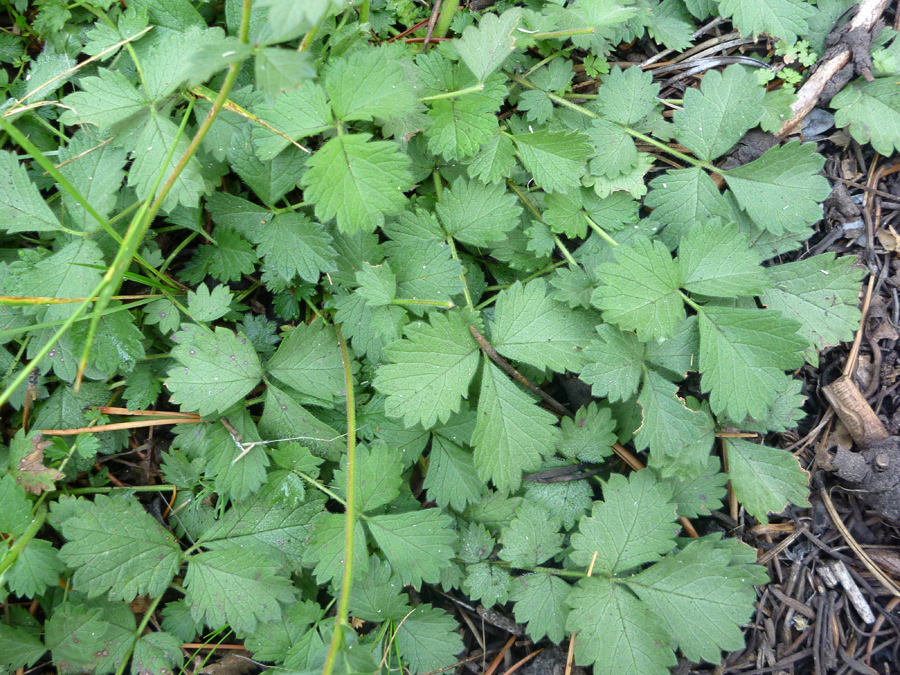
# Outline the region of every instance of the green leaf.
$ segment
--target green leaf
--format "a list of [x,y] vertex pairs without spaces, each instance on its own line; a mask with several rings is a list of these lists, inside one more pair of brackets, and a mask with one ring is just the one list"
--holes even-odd
[[[472,156],[488,143],[497,133],[497,118],[478,98],[468,97],[463,98],[435,100],[428,115],[434,121],[426,131],[429,151],[450,160],[461,160]],[[500,168],[514,165],[512,144],[507,141],[508,145],[502,145],[498,158],[491,157],[489,161],[496,162],[500,165],[482,168],[480,163],[476,172],[496,171]]]
[[20,164],[15,155],[7,152],[0,152],[0,219],[3,228],[10,234],[26,231],[46,232],[60,230],[60,223],[28,176],[24,167]]
[[705,406],[696,411],[689,408],[677,394],[677,386],[653,371],[648,369],[644,379],[644,385],[638,401],[643,410],[643,424],[635,436],[635,448],[640,451],[650,447],[650,466],[659,467],[662,476],[676,475],[680,477],[694,477],[704,470],[715,439],[715,422]]
[[[596,152],[589,165],[590,173],[595,176],[602,176],[608,179],[613,179],[630,172],[637,166],[639,155],[633,139],[625,131],[622,127],[604,119],[595,119],[587,133]],[[590,181],[586,178],[583,182],[587,185]],[[598,196],[608,196],[597,191]]]
[[60,604],[45,624],[45,641],[47,648],[51,649],[53,663],[65,663],[75,672],[113,673],[128,657],[136,626],[133,613],[125,602],[111,603],[106,601],[76,602],[71,601]]
[[453,259],[451,249],[443,242],[418,239],[413,241],[401,242],[388,242],[382,246],[388,257],[397,282],[397,297],[401,299],[446,301],[463,290],[460,278],[463,269],[458,261]]
[[502,549],[499,554],[500,559],[507,561],[514,567],[526,569],[533,569],[555,556],[562,550],[563,535],[559,532],[560,520],[554,519],[546,508],[533,502],[525,501],[516,511],[516,516],[501,532]]
[[360,294],[371,307],[388,305],[395,299],[397,287],[396,278],[391,269],[389,263],[384,263],[374,266],[364,263],[362,268],[357,272],[356,279],[359,287],[355,292]]
[[885,156],[890,156],[895,150],[900,153],[900,93],[897,88],[896,77],[882,77],[870,82],[858,79],[844,87],[832,100],[830,105],[837,110],[835,114],[835,125],[839,127],[848,127],[853,138],[861,144],[870,143],[875,150]]
[[719,4],[719,10],[724,17],[733,19],[736,27],[745,35],[767,33],[773,37],[781,38],[789,44],[794,44],[798,36],[805,36],[809,30],[807,20],[815,14],[815,9],[801,0],[722,0]]
[[[227,156],[235,171],[260,199],[264,204],[271,205],[295,188],[304,172],[308,155],[296,147],[291,146],[270,160],[263,161],[256,155],[251,138],[250,126],[245,125],[233,135],[231,144],[228,149]],[[244,228],[247,238],[256,240],[261,234],[258,227]]]
[[190,87],[201,84],[212,78],[219,71],[233,64],[238,64],[253,55],[253,48],[248,44],[242,44],[234,37],[227,37],[221,40],[201,45],[188,56],[187,71],[188,69],[187,83]]
[[796,102],[797,97],[789,87],[780,87],[766,92],[763,101],[764,113],[760,121],[760,128],[764,131],[770,133],[778,133],[783,123],[793,117],[792,104]]
[[101,131],[117,123],[122,122],[146,107],[150,103],[144,97],[128,80],[121,72],[104,69],[99,69],[96,77],[84,77],[77,81],[82,90],[68,95],[62,100],[67,109],[60,119],[63,124],[92,124],[98,127]]
[[428,469],[423,486],[428,492],[429,499],[434,500],[441,509],[448,506],[460,513],[469,504],[477,504],[486,492],[483,482],[479,479],[472,454],[455,443],[436,435],[432,441]]
[[457,535],[451,518],[437,509],[424,509],[417,511],[400,514],[376,515],[367,519],[368,528],[383,553],[404,584],[419,589],[423,581],[429,583],[436,583],[440,577],[440,570],[450,566],[457,542]]
[[397,647],[402,659],[408,663],[411,673],[422,673],[445,669],[457,662],[457,655],[464,650],[464,644],[458,632],[459,624],[445,611],[425,603],[417,606],[413,612],[406,617],[398,627],[396,633]]
[[66,565],[60,560],[57,549],[49,542],[35,537],[20,553],[18,558],[12,568],[7,571],[6,582],[9,590],[22,597],[35,597],[43,593],[46,589],[58,586],[61,574],[65,572]]
[[264,410],[259,423],[260,432],[269,439],[302,438],[304,445],[319,450],[330,460],[335,461],[346,448],[346,441],[338,431],[318,419],[287,393],[270,383],[267,388]]
[[613,402],[630,399],[638,390],[642,378],[645,347],[634,333],[620,331],[610,324],[603,324],[596,327],[600,339],[600,343],[594,343],[587,352],[590,362],[582,369],[581,379],[592,386],[593,395],[607,399]]
[[290,145],[290,141],[271,129],[277,130],[294,141],[323,132],[333,126],[334,122],[330,107],[327,102],[324,88],[317,83],[307,82],[298,89],[285,92],[278,96],[272,104],[261,104],[254,109],[255,114],[270,126],[253,125],[252,135],[256,148],[256,154],[263,161],[272,159]]
[[857,297],[862,270],[855,266],[854,257],[835,258],[833,254],[823,254],[801,260],[771,267],[766,271],[774,287],[763,291],[761,297],[765,306],[773,310],[781,311],[783,316],[797,319],[802,324],[798,332],[808,340],[810,344],[805,353],[806,360],[814,364],[817,360],[816,352],[844,341],[850,341],[859,324],[860,314],[857,304]]
[[430,325],[420,321],[407,325],[405,339],[394,342],[384,351],[392,363],[379,368],[373,383],[376,389],[386,395],[385,414],[402,419],[407,428],[418,423],[427,428],[433,427],[436,421],[446,422],[452,413],[459,411],[463,398],[468,398],[469,385],[477,369],[479,358],[479,349],[468,327],[466,316],[460,312],[449,312],[445,314],[432,313]]
[[12,627],[0,622],[0,664],[13,669],[32,666],[43,656],[47,649],[37,636],[23,627]]
[[285,282],[291,282],[296,275],[308,283],[315,283],[320,275],[337,269],[334,262],[336,254],[331,245],[332,239],[322,226],[312,221],[301,214],[278,214],[271,224],[260,232],[257,250],[259,254],[264,255],[266,263],[274,268]]
[[[158,196],[160,190],[188,149],[189,141],[187,134],[178,135],[178,126],[168,118],[158,114],[152,114],[135,142],[135,149],[131,152],[132,164],[128,174],[128,185],[134,187],[138,197],[144,199]],[[205,190],[205,185],[199,160],[194,155],[188,161],[176,180],[163,203],[163,209],[171,211],[179,204],[189,207],[194,207]],[[153,189],[160,174],[163,178],[155,192]],[[174,152],[170,154],[170,150],[174,145]]]
[[648,471],[633,473],[629,478],[614,473],[603,487],[603,501],[594,502],[591,516],[581,518],[578,532],[571,537],[572,549],[568,557],[575,564],[586,569],[590,564],[596,551],[597,555],[593,570],[594,574],[605,575],[624,573],[643,564],[657,561],[674,547],[674,539],[680,528],[676,523],[675,508],[669,498],[670,490]]
[[176,540],[135,500],[130,498],[113,499],[98,494],[93,502],[78,500],[74,516],[63,523],[62,532],[68,541],[60,550],[60,557],[67,565],[76,569],[73,579],[76,588],[92,597],[108,592],[109,598],[130,601],[139,595],[159,596],[168,586],[177,571],[181,561],[181,550]]
[[[371,511],[391,502],[399,496],[403,467],[397,449],[383,442],[378,442],[370,447],[362,443],[356,448],[356,482],[355,491],[357,508],[363,512]],[[343,461],[341,469],[335,473],[335,483],[342,494],[346,495],[347,478],[346,469],[346,460]]]
[[[480,144],[480,149],[470,161],[467,167],[467,172],[472,178],[476,178],[485,183],[502,183],[510,173],[515,163],[515,149],[512,141],[507,134],[498,134],[484,144]],[[495,127],[497,122],[487,117],[485,126]]]
[[682,275],[665,246],[659,241],[640,240],[630,245],[621,245],[615,248],[615,263],[605,263],[598,268],[597,275],[604,283],[593,292],[591,303],[602,310],[604,320],[615,324],[623,330],[635,331],[642,342],[652,337],[663,338],[674,334],[677,324],[685,315],[683,302],[679,290],[683,282]]
[[32,520],[32,507],[26,496],[24,488],[17,484],[13,477],[8,474],[0,478],[0,532],[17,537],[24,532]]
[[[344,515],[323,513],[312,522],[313,534],[309,541],[304,558],[304,566],[315,566],[313,572],[320,587],[330,582],[339,584],[344,575],[344,561],[346,557],[346,519]],[[364,574],[369,565],[365,534],[361,522],[357,521],[354,527],[353,542],[353,564],[354,576]]]
[[[127,157],[124,151],[111,145],[97,147],[97,143],[85,133],[77,133],[66,147],[59,150],[59,160],[64,164],[59,170],[81,194],[103,217],[107,217],[115,207],[117,193],[125,176],[124,167]],[[90,232],[98,230],[102,226],[81,207],[68,192],[61,191],[61,197],[69,216],[80,230]]]
[[581,580],[567,599],[571,610],[566,623],[567,630],[578,633],[574,651],[576,664],[600,666],[594,670],[599,674],[628,673],[642,673],[646,675],[667,675],[677,661],[670,645],[671,640],[658,617],[643,603],[622,585],[606,578],[591,577]]
[[560,372],[567,370],[578,371],[589,360],[585,350],[594,340],[594,319],[589,313],[571,310],[550,298],[544,280],[536,279],[524,286],[518,281],[497,296],[495,320],[492,326],[492,344],[502,356],[529,364],[540,369],[548,368]]
[[474,457],[479,476],[483,481],[492,480],[497,489],[504,491],[515,491],[520,487],[522,474],[539,468],[542,456],[551,454],[558,440],[559,432],[553,415],[537,406],[533,400],[521,390],[498,368],[490,362],[485,362],[484,366],[477,412],[477,421],[472,440],[475,451]]
[[[323,609],[314,601],[305,600],[294,604],[284,609],[279,620],[258,624],[256,631],[246,637],[244,645],[251,651],[256,660],[281,662],[285,660],[291,647],[300,641],[301,637],[308,631],[311,625],[320,621],[323,615]],[[353,590],[357,589],[358,585],[354,584]]]
[[402,64],[388,47],[355,50],[349,57],[333,60],[325,69],[325,86],[330,98],[335,117],[345,122],[356,120],[371,120],[375,117],[383,119],[404,115],[418,103],[411,83]]
[[689,371],[697,370],[699,347],[699,334],[696,316],[689,316],[680,322],[675,335],[665,340],[652,342],[646,347],[646,357],[648,361],[662,371],[668,379],[678,382],[686,377]]
[[316,75],[311,56],[306,52],[299,52],[294,49],[272,48],[265,48],[256,52],[254,73],[256,84],[266,97],[267,101],[272,101],[280,92],[287,92],[298,88]]
[[578,410],[574,418],[564,417],[561,421],[562,439],[557,449],[560,454],[569,459],[585,462],[599,462],[612,453],[612,446],[616,439],[614,431],[616,425],[608,408],[598,406],[595,402],[591,402],[587,407],[583,407]]
[[336,333],[320,321],[312,324],[300,324],[290,332],[266,365],[268,372],[300,393],[315,397],[330,403],[336,393],[341,392],[345,386],[343,364]]
[[721,650],[731,651],[744,648],[745,642],[740,626],[750,620],[755,609],[756,591],[751,583],[747,583],[745,571],[738,566],[728,567],[728,557],[720,554],[712,540],[692,541],[685,549],[624,582],[659,617],[674,641],[688,659],[696,662],[702,660],[712,663],[721,660]]
[[801,468],[796,457],[783,450],[755,444],[739,438],[730,438],[725,440],[731,484],[737,498],[751,515],[764,524],[768,523],[768,513],[782,512],[789,502],[802,507],[808,506],[808,484],[809,474]]
[[518,35],[516,30],[522,17],[522,10],[518,8],[506,10],[502,15],[484,13],[477,28],[471,26],[465,29],[461,37],[454,43],[457,54],[481,83],[504,62],[514,49]]
[[719,218],[728,220],[732,218],[730,206],[706,172],[698,167],[686,169],[670,170],[650,182],[651,190],[645,200],[645,205],[654,209],[649,219],[663,229],[660,238],[670,248],[677,247],[683,234],[689,230],[694,223],[707,223]]
[[409,158],[400,152],[394,143],[382,141],[369,142],[371,134],[346,134],[329,140],[306,162],[310,169],[302,176],[301,183],[305,189],[305,198],[315,205],[316,216],[324,222],[336,217],[339,231],[351,234],[360,231],[371,232],[383,225],[385,215],[396,214],[403,210],[407,200],[403,193],[413,187],[413,180],[408,170]]
[[496,543],[495,539],[485,527],[478,523],[472,523],[461,532],[459,546],[458,557],[463,563],[473,564],[487,560],[493,554]]
[[204,456],[207,461],[205,471],[206,476],[215,480],[215,489],[225,497],[237,500],[246,499],[259,490],[266,480],[266,468],[269,464],[269,459],[263,447],[259,445],[249,446],[244,445],[262,440],[248,412],[244,409],[232,414],[229,420],[233,429],[238,432],[236,437],[219,421],[206,427],[205,431]]
[[704,78],[701,89],[689,88],[684,92],[684,109],[675,111],[673,116],[678,140],[702,160],[709,161],[717,158],[729,150],[743,137],[746,132],[757,124],[764,113],[763,100],[765,89],[759,85],[755,74],[739,65],[729,65],[722,73],[712,71]]
[[772,148],[755,161],[723,173],[727,182],[739,204],[759,226],[776,234],[801,231],[822,217],[821,203],[829,196],[831,189],[826,178],[818,174],[825,162],[825,158],[815,153],[816,147],[813,143],[802,144],[798,141],[790,141],[784,145]]
[[269,38],[273,44],[295,38],[304,32],[311,30],[325,17],[329,10],[337,4],[334,0],[307,0],[301,3],[294,2],[290,0],[259,0],[260,6],[269,8],[267,24],[271,34]]
[[798,368],[803,362],[801,354],[808,344],[798,333],[801,324],[782,317],[781,313],[768,310],[707,307],[699,314],[701,383],[703,391],[710,393],[710,406],[715,414],[727,414],[731,420],[741,420],[748,415],[758,419],[772,405],[786,378],[784,370]]
[[514,611],[517,622],[528,624],[528,633],[532,640],[540,640],[546,636],[552,643],[559,644],[565,636],[565,626],[569,611],[566,600],[572,590],[571,586],[555,575],[543,572],[518,576],[513,582],[510,592],[510,600],[515,602]]
[[561,131],[556,132],[538,131],[533,133],[515,135],[511,137],[526,169],[532,173],[536,182],[548,193],[558,192],[565,193],[580,187],[580,180],[586,169],[586,162],[593,152],[585,136],[581,134]]
[[232,295],[227,286],[218,285],[210,292],[209,287],[204,283],[199,285],[195,291],[187,291],[188,307],[194,320],[202,322],[210,322],[222,317],[230,311]]
[[184,660],[184,655],[181,650],[183,642],[172,634],[157,631],[143,635],[135,644],[131,669],[132,675],[168,675],[182,667]]
[[369,568],[364,576],[353,583],[349,603],[349,611],[352,616],[376,623],[387,621],[401,621],[411,609],[399,578],[392,570],[389,564],[380,560],[377,556],[370,556],[369,561]]
[[657,98],[659,91],[659,85],[653,83],[653,76],[651,72],[644,72],[639,68],[628,68],[623,71],[617,66],[611,70],[598,91],[597,107],[605,119],[624,125],[632,125],[638,122],[655,110],[659,104]]
[[203,416],[223,412],[240,400],[257,385],[263,374],[257,354],[245,336],[236,335],[223,327],[216,327],[214,336],[202,332],[192,343],[178,345],[172,351],[172,355],[183,365],[169,370],[166,385],[171,392],[173,402],[181,405],[183,410],[196,411]]
[[518,224],[522,208],[517,201],[515,195],[507,191],[505,185],[487,185],[474,181],[467,181],[461,178],[454,181],[450,190],[444,192],[442,201],[434,207],[446,232],[461,242],[478,246],[486,246],[493,242],[503,240],[506,233]]
[[217,627],[227,624],[238,633],[253,632],[259,623],[276,620],[281,616],[281,604],[290,604],[295,600],[297,592],[287,576],[264,553],[248,548],[243,548],[202,552],[190,557],[184,581],[186,600],[191,606],[191,612],[195,619],[204,621],[208,626]]
[[677,514],[682,517],[693,518],[709,515],[711,511],[721,508],[727,492],[725,486],[728,479],[727,474],[720,472],[720,463],[717,457],[709,457],[704,472],[699,476],[685,480],[673,478],[668,479],[674,490],[672,500],[677,506]]
[[507,570],[485,562],[467,566],[465,579],[462,585],[463,592],[472,600],[480,600],[484,607],[489,608],[495,604],[503,604],[507,602],[512,578]]
[[594,288],[594,283],[581,267],[572,268],[568,267],[559,267],[550,278],[550,284],[554,287],[553,298],[566,304],[573,309],[584,308],[590,308],[590,298]]
[[762,259],[760,255],[750,250],[746,236],[738,232],[737,224],[719,225],[697,223],[682,237],[678,253],[678,260],[684,288],[689,291],[715,297],[734,297],[759,295],[770,284],[761,265]]

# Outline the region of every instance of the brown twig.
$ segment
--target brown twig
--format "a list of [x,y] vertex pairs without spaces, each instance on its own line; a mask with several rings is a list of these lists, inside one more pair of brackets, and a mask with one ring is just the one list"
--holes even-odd
[[150,420],[130,422],[114,423],[89,427],[84,427],[72,429],[54,430],[43,430],[39,433],[50,436],[64,436],[77,435],[81,433],[93,433],[155,426],[173,424],[198,423],[208,422],[207,420],[187,418],[164,418],[157,420]]
[[508,363],[487,341],[474,325],[470,325],[470,330],[474,338],[481,348],[484,353],[499,367],[511,377],[524,386],[554,409],[558,413],[563,416],[567,416],[571,417],[572,413],[563,405],[551,396],[538,387]]
[[484,673],[484,675],[492,675],[499,665],[505,654],[515,641],[518,636],[512,635],[504,646],[492,661],[488,668]]

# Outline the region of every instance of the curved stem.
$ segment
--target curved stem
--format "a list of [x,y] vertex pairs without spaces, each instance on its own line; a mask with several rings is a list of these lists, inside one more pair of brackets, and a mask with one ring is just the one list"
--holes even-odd
[[348,623],[349,600],[352,583],[354,544],[354,534],[356,521],[355,500],[355,448],[356,438],[355,399],[349,351],[339,325],[334,325],[340,346],[344,370],[347,405],[348,439],[346,472],[347,478],[345,516],[345,548],[343,577],[335,621],[335,626],[322,675],[331,675],[335,664],[342,640],[342,626]]
[[457,0],[443,0],[444,4],[441,8],[439,16],[432,34],[432,38],[442,38],[446,36],[453,18],[457,10]]
[[21,552],[36,535],[43,525],[47,516],[47,506],[40,502],[31,523],[25,531],[15,542],[12,547],[8,549],[6,553],[0,561],[0,576],[16,562]]

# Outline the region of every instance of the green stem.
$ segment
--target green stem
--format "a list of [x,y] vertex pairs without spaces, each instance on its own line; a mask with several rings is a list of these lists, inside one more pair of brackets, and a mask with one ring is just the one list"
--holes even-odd
[[584,217],[591,228],[603,239],[613,247],[617,246],[618,244],[615,240],[598,225],[585,213],[583,213]]
[[457,4],[456,0],[443,0],[443,5],[441,8],[440,13],[431,37],[438,38],[446,37],[455,14],[457,10]]
[[703,308],[690,298],[683,292],[679,290],[679,294],[682,296],[683,301],[699,313],[703,313]]
[[369,18],[369,14],[370,4],[369,0],[363,0],[360,6],[359,16],[359,20],[360,24],[368,22]]
[[483,91],[485,86],[483,82],[472,86],[450,92],[420,98],[419,101],[422,102],[432,101],[457,97],[472,93]]
[[43,503],[39,503],[36,510],[31,523],[25,531],[7,551],[0,561],[0,578],[17,560],[20,554],[31,540],[34,538],[45,522],[47,515],[47,508]]
[[553,233],[553,238],[556,245],[559,250],[568,263],[573,267],[578,267],[578,263],[571,254],[560,239],[557,234]]
[[[619,124],[620,128],[628,134],[637,139],[645,142],[687,163],[714,173],[719,171],[708,162],[704,162],[672,148],[658,140],[634,130],[627,126]],[[603,119],[602,116],[584,107],[574,103],[559,95],[549,92],[545,92],[548,97],[556,103],[594,119]],[[527,89],[540,90],[537,86],[508,71],[503,71],[514,81]]]
[[456,305],[451,301],[423,300],[417,299],[395,299],[390,302],[391,305],[413,305],[438,307],[450,310]]
[[174,489],[172,485],[143,485],[145,486],[113,487],[98,487],[80,488],[68,490],[62,490],[57,493],[52,493],[51,496],[58,494],[75,495],[100,494],[110,494],[119,492],[126,494],[136,492],[170,492]]
[[588,35],[596,33],[594,27],[587,27],[580,29],[571,29],[541,33],[529,34],[529,38],[537,40],[563,38],[581,35]]
[[334,667],[341,644],[343,635],[342,626],[348,624],[349,602],[352,582],[354,547],[354,536],[356,520],[355,501],[355,474],[356,470],[355,453],[356,434],[355,399],[349,351],[339,325],[334,325],[340,346],[344,370],[347,406],[348,438],[346,469],[347,481],[346,492],[347,498],[345,508],[345,548],[343,577],[335,621],[335,627],[322,675],[331,675]]
[[147,625],[154,614],[158,605],[162,599],[164,594],[159,594],[151,603],[145,612],[142,621],[135,631],[132,642],[127,654],[122,660],[116,672],[116,675],[123,675],[124,671],[127,666],[130,657],[138,641],[143,634]]
[[335,492],[331,490],[318,481],[304,473],[292,468],[291,472],[300,477],[312,486],[339,503],[346,507],[347,502]]

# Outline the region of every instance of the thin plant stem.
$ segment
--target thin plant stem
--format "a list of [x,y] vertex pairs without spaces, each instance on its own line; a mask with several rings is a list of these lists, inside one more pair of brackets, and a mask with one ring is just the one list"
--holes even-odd
[[356,523],[355,498],[355,477],[356,467],[355,456],[356,432],[355,399],[349,351],[339,325],[333,325],[339,342],[343,364],[346,392],[347,407],[348,439],[346,469],[347,484],[345,493],[347,497],[345,508],[345,549],[343,577],[335,620],[335,626],[322,675],[331,675],[335,665],[343,634],[342,627],[348,623],[349,609],[349,601],[352,584],[354,545],[354,535]]
[[423,97],[418,100],[421,102],[425,102],[458,97],[471,93],[476,93],[484,90],[484,83],[480,83],[475,85],[458,90],[430,96]]
[[432,34],[432,38],[444,38],[448,33],[450,26],[457,10],[457,0],[443,0],[443,5],[441,8],[439,16]]
[[598,225],[584,212],[584,216],[591,229],[593,230],[603,239],[613,247],[618,246],[618,243],[607,233]]

